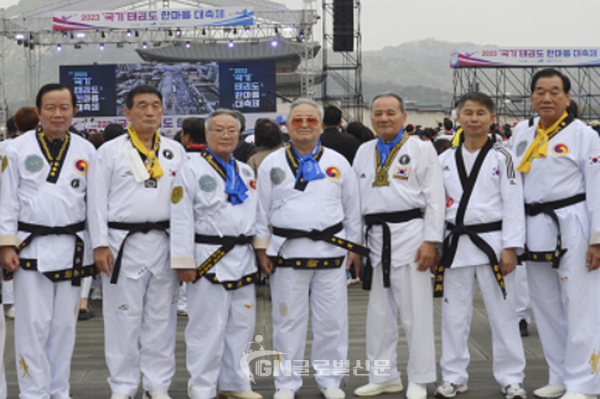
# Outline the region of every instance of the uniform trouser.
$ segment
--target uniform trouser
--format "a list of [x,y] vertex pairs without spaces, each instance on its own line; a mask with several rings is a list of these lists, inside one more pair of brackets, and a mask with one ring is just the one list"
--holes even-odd
[[[403,328],[407,339],[409,354],[407,372],[409,382],[425,384],[436,380],[436,367],[433,316],[433,299],[431,277],[430,271],[423,272],[417,271],[417,263],[413,262],[399,267],[392,267],[390,274],[391,285],[388,289],[383,287],[383,275],[381,263],[374,267],[367,313],[366,340],[367,357],[371,365],[369,379],[370,383],[380,383],[392,380],[400,376],[397,366],[397,352],[398,334],[397,319],[399,310]],[[376,361],[381,365],[383,361],[389,362],[389,370],[372,367]]]
[[10,281],[3,281],[2,284],[2,303],[7,305],[11,304],[10,305],[14,304],[13,285],[13,280],[8,280]]
[[64,399],[69,397],[69,381],[71,360],[75,342],[75,330],[79,308],[80,294],[80,287],[73,287],[70,281],[52,282],[40,272],[17,269],[14,273],[14,285],[15,305],[18,310],[15,316],[15,354],[20,395],[20,399]]
[[529,324],[531,323],[531,317],[533,313],[529,293],[527,281],[527,275],[526,266],[524,265],[517,265],[514,272],[515,274],[515,291],[516,289],[515,305],[517,313],[517,321],[524,320]]
[[442,355],[440,363],[442,371],[443,381],[459,385],[466,384],[468,380],[467,366],[470,360],[468,344],[473,308],[473,299],[476,288],[476,281],[479,283],[492,332],[493,360],[493,371],[495,379],[503,387],[513,383],[520,383],[524,380],[525,357],[518,324],[514,301],[515,295],[515,272],[503,276],[508,297],[504,299],[492,269],[489,265],[448,268],[444,271],[444,295],[442,303]]
[[274,367],[276,389],[286,388],[296,391],[302,386],[305,347],[308,321],[309,299],[312,312],[313,341],[310,365],[319,366],[315,378],[318,385],[323,388],[338,388],[345,372],[345,362],[347,357],[348,341],[347,292],[346,272],[344,267],[320,270],[295,270],[289,267],[280,267],[270,276],[272,301],[273,337],[274,350],[279,352],[282,368]]
[[81,281],[81,294],[80,294],[82,299],[88,299],[90,293],[93,277],[89,277],[83,278]]
[[137,280],[121,275],[117,284],[110,284],[110,278],[103,274],[103,312],[105,331],[105,352],[107,365],[110,373],[108,380],[113,393],[118,393],[133,397],[137,391],[141,372],[143,376],[142,384],[145,391],[168,392],[175,370],[176,302],[179,285],[175,271],[166,278],[158,279],[148,270]]
[[177,308],[178,311],[182,311],[186,312],[188,311],[187,302],[187,284],[188,283],[184,282],[180,285],[179,290]]
[[194,284],[187,284],[189,321],[185,330],[187,368],[191,376],[188,386],[190,398],[203,399],[215,397],[218,383],[220,390],[233,391],[251,391],[250,382],[240,366],[240,360],[244,354],[244,347],[253,340],[255,320],[255,293],[254,284],[227,291],[221,284],[213,284],[204,277]]
[[600,270],[589,272],[586,267],[587,249],[587,241],[583,238],[576,246],[570,247],[563,257],[559,268],[554,270],[549,262],[527,262],[528,280],[533,309],[544,354],[549,366],[549,384],[565,386],[568,391],[593,395],[600,394],[600,300],[598,294],[600,290]]
[[7,390],[5,374],[4,355],[5,349],[6,327],[5,317],[4,312],[4,308],[0,302],[0,399],[6,399],[7,395]]

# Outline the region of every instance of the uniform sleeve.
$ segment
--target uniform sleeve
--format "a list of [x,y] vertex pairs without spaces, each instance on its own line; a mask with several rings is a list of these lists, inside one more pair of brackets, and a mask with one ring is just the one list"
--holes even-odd
[[582,140],[582,155],[580,158],[581,165],[580,166],[583,171],[585,176],[586,196],[586,202],[588,210],[590,223],[590,245],[600,244],[600,151],[600,137],[590,128],[586,127],[583,129],[589,129],[589,132],[585,132],[585,140]]
[[523,249],[526,237],[525,234],[526,229],[522,182],[521,174],[516,172],[516,168],[513,155],[508,149],[502,148],[499,158],[502,164],[498,165],[500,172],[500,186],[503,210],[502,215],[502,248],[512,248]]
[[192,161],[188,161],[181,166],[179,171],[176,175],[172,190],[170,207],[171,211],[170,226],[171,268],[176,269],[196,269],[195,252],[195,228],[194,199],[196,195],[197,185],[194,174]]
[[342,184],[342,197],[344,212],[344,219],[343,224],[346,231],[347,239],[348,240],[355,243],[362,243],[362,220],[360,206],[360,197],[357,177],[349,164],[344,158],[344,174]]
[[4,165],[7,165],[2,173],[2,181],[0,189],[0,246],[18,246],[18,239],[16,235],[18,223],[19,205],[17,194],[17,190],[19,182],[18,159],[16,151],[13,151],[13,146],[9,145],[6,151]]
[[445,214],[445,194],[441,169],[435,149],[430,143],[423,143],[427,145],[420,146],[420,157],[418,166],[420,173],[417,174],[426,203],[424,218],[424,241],[435,242],[441,242],[443,238]]
[[101,149],[96,155],[90,165],[88,173],[87,188],[87,216],[89,231],[93,248],[104,247],[109,247],[108,224],[108,198],[111,181],[112,167],[107,152]]
[[259,198],[258,204],[256,232],[254,243],[254,247],[257,249],[265,249],[268,247],[270,240],[270,231],[268,213],[271,206],[272,196],[272,187],[269,175],[269,167],[268,162],[263,161],[259,167],[257,181],[257,190]]

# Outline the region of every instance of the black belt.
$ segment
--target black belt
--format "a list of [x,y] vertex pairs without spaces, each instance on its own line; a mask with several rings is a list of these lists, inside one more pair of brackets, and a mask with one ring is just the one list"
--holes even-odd
[[[79,286],[74,283],[76,279],[79,279],[87,277],[93,277],[96,272],[96,268],[93,264],[76,269],[65,269],[56,271],[44,272],[42,274],[53,282],[67,281],[71,279],[73,286]],[[20,259],[20,265],[23,270],[37,271],[37,260],[33,259]]]
[[197,268],[198,275],[195,282],[214,266],[220,260],[237,245],[251,245],[253,241],[254,237],[245,235],[235,236],[213,236],[197,234],[195,236],[195,242],[201,244],[221,245],[221,247],[212,254]]
[[[71,225],[50,227],[46,226],[31,224],[22,222],[18,222],[18,230],[30,233],[25,239],[17,248],[17,254],[28,245],[29,245],[34,238],[37,237],[52,235],[70,235],[74,236],[76,241],[73,259],[72,277],[71,277],[72,285],[78,287],[81,283],[81,274],[83,268],[84,246],[84,242],[77,234],[77,233],[85,230],[85,220]],[[36,265],[36,269],[32,269],[37,271],[37,262]]]
[[214,273],[207,273],[203,276],[208,279],[211,283],[215,284],[219,284],[223,286],[227,290],[235,290],[241,287],[248,285],[257,283],[260,279],[260,273],[256,272],[247,275],[242,277],[241,279],[232,281],[219,281]]
[[115,284],[117,283],[120,270],[124,247],[126,241],[132,234],[139,233],[145,234],[152,230],[165,231],[169,228],[170,222],[168,221],[136,223],[114,222],[108,222],[108,227],[119,230],[124,230],[128,231],[120,247],[111,276],[111,284]]
[[340,267],[343,261],[344,257],[324,258],[294,258],[270,257],[270,258],[274,266],[279,267],[291,267],[298,270],[327,269],[331,269]]
[[278,236],[285,237],[286,239],[278,251],[277,259],[281,259],[286,263],[286,259],[282,258],[282,252],[285,246],[291,239],[304,238],[308,238],[314,241],[322,241],[345,249],[363,256],[368,256],[369,252],[367,248],[335,236],[336,233],[342,231],[343,227],[342,222],[322,230],[316,230],[306,231],[293,229],[281,228],[273,226],[272,229],[272,233]]
[[529,251],[525,245],[525,252],[519,257],[519,261],[524,261],[551,262],[553,268],[558,268],[560,264],[560,259],[568,250],[562,248],[562,238],[560,224],[555,210],[569,206],[586,200],[586,193],[582,193],[565,199],[542,203],[537,203],[525,204],[525,211],[528,216],[535,216],[543,213],[551,217],[555,223],[558,231],[556,247],[554,251],[537,251],[539,252]]
[[[389,288],[390,284],[391,256],[391,232],[388,223],[401,223],[423,217],[423,213],[421,209],[415,208],[416,209],[386,213],[367,214],[363,217],[366,225],[365,238],[365,242],[368,242],[370,231],[373,226],[378,225],[382,226],[383,232],[382,264],[384,287]],[[370,290],[372,281],[373,267],[369,256],[367,260],[362,278],[363,284],[363,289]]]
[[502,221],[493,222],[480,224],[455,226],[454,224],[447,222],[446,227],[450,232],[443,242],[443,255],[440,264],[436,270],[436,274],[434,290],[434,297],[443,297],[443,279],[445,268],[450,268],[455,256],[459,239],[461,235],[467,235],[471,240],[481,251],[485,253],[488,259],[503,295],[506,299],[506,290],[497,256],[493,248],[484,240],[478,234],[502,230]]

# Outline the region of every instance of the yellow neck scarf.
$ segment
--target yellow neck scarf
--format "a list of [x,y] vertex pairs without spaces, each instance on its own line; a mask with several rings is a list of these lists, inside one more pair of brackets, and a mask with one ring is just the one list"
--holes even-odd
[[460,128],[458,128],[452,140],[452,147],[458,147],[461,141],[461,137],[463,133],[463,130],[461,126]]
[[141,141],[137,133],[131,124],[128,127],[128,133],[130,137],[132,143],[135,148],[142,154],[146,156],[144,164],[152,179],[156,179],[160,177],[164,174],[162,169],[159,163],[157,158],[156,153],[160,146],[160,135],[158,131],[155,132],[155,140],[153,148],[149,151],[146,147]]
[[527,173],[530,171],[531,164],[534,159],[547,156],[549,137],[559,126],[568,115],[569,114],[565,111],[559,120],[549,128],[545,130],[541,128],[541,120],[539,120],[536,132],[536,136],[534,140],[527,150],[522,159],[521,163],[517,169],[518,172]]

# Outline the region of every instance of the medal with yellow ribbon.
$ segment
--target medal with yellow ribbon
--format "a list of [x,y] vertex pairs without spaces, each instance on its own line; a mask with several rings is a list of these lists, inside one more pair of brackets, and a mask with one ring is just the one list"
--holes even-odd
[[391,150],[384,164],[381,164],[381,159],[379,151],[379,147],[375,146],[376,172],[375,180],[372,185],[374,187],[382,187],[390,185],[389,180],[389,170],[397,154],[407,140],[411,136],[406,132],[404,132],[400,140]]

